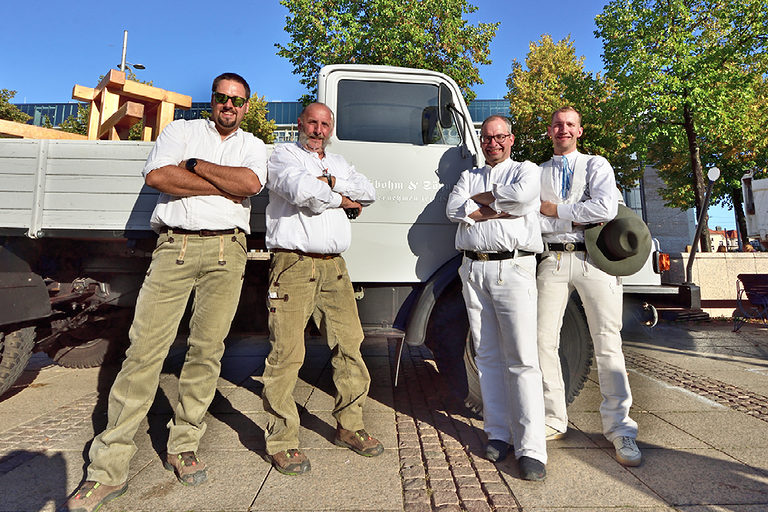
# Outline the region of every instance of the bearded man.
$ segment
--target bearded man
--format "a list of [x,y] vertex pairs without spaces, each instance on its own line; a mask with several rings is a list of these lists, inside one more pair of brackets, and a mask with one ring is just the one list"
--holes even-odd
[[334,128],[333,113],[323,103],[314,103],[307,106],[298,119],[299,143],[278,146],[268,161],[269,204],[266,210],[266,245],[273,253],[270,269],[268,300],[271,351],[265,362],[263,400],[269,419],[265,434],[267,455],[274,467],[283,474],[296,475],[310,471],[310,460],[299,449],[298,434],[299,418],[293,392],[305,354],[304,338],[305,328],[311,317],[324,334],[332,352],[333,379],[336,389],[334,415],[337,425],[334,443],[351,449],[361,455],[371,457],[383,453],[383,445],[365,431],[362,416],[363,405],[368,393],[371,378],[359,350],[364,337],[357,311],[353,289],[342,254],[351,244],[350,220],[375,200],[375,191],[371,183],[342,157],[325,151]]

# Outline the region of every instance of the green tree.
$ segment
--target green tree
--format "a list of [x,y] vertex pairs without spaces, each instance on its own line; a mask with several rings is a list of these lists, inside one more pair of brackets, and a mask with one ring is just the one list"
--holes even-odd
[[584,134],[580,141],[580,149],[587,153],[606,156],[618,172],[619,181],[626,186],[634,184],[638,177],[638,167],[627,150],[628,138],[621,128],[621,114],[612,110],[612,105],[608,100],[613,94],[613,83],[599,75],[584,71],[584,57],[577,57],[574,45],[569,36],[555,44],[550,35],[544,34],[538,41],[529,43],[529,50],[524,64],[515,59],[512,63],[512,71],[507,80],[508,92],[506,97],[510,102],[510,110],[516,142],[512,149],[514,158],[540,162],[552,157],[552,145],[547,135],[547,128],[550,124],[552,112],[561,107],[571,105],[583,114]]
[[291,36],[291,42],[285,45],[277,44],[277,54],[288,59],[294,65],[294,72],[310,93],[302,98],[305,102],[316,96],[318,70],[324,65],[340,63],[377,64],[422,68],[442,72],[452,77],[462,89],[465,99],[470,100],[476,96],[470,87],[481,82],[477,65],[490,64],[489,47],[498,27],[498,23],[469,24],[463,16],[478,10],[466,0],[281,0],[281,4],[289,10],[284,30]]
[[249,100],[249,109],[240,125],[243,130],[254,134],[263,141],[268,144],[274,142],[274,132],[276,125],[274,120],[267,120],[266,116],[268,112],[267,106],[267,102],[263,96],[261,97],[254,93]]
[[[754,85],[755,79],[766,73],[766,49],[768,29],[768,11],[763,0],[612,0],[596,18],[596,35],[602,38],[607,76],[616,82],[619,93],[614,98],[617,109],[629,115],[631,120],[625,127],[626,133],[634,137],[631,148],[642,158],[659,167],[668,186],[667,197],[675,204],[696,207],[698,213],[703,207],[706,188],[702,162],[708,156],[723,154],[723,150],[740,140],[738,133],[748,129],[749,119],[733,114],[745,107],[751,101],[744,92]],[[706,228],[701,239],[702,250],[711,250]],[[750,148],[738,148],[736,152],[745,152]],[[686,176],[690,177],[689,185],[684,186]],[[687,155],[683,166],[681,153]]]
[[5,89],[0,89],[0,119],[8,120],[21,123],[27,123],[32,117],[21,111],[16,106],[11,104],[10,101],[15,95],[16,91]]
[[77,116],[70,115],[60,123],[59,128],[63,131],[85,135],[87,135],[88,123],[90,112],[90,106],[82,103],[78,105]]

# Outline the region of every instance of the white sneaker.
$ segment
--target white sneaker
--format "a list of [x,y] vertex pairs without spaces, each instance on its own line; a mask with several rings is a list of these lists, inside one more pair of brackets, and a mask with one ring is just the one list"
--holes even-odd
[[627,436],[619,436],[612,441],[616,451],[616,458],[619,463],[625,466],[630,466],[634,467],[640,465],[642,461],[642,455],[636,443],[635,439]]
[[554,428],[549,426],[550,425],[545,425],[545,437],[546,441],[549,441],[563,439],[566,437],[566,432],[561,432]]

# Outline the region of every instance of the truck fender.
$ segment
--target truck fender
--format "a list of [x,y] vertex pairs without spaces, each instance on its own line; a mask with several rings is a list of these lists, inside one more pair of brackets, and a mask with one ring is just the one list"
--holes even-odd
[[398,319],[403,318],[407,320],[399,324],[396,320],[396,325],[406,325],[404,342],[412,346],[424,345],[426,338],[426,333],[428,320],[437,301],[448,285],[458,277],[458,269],[461,264],[462,258],[461,254],[457,254],[438,269],[423,286],[414,292],[416,299],[406,300],[398,315]]
[[51,306],[47,288],[42,278],[30,270],[28,263],[5,247],[0,246],[0,289],[0,326],[44,318],[51,315]]

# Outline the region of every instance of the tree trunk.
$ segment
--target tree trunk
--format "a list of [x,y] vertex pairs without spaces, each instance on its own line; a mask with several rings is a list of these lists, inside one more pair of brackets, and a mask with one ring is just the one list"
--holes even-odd
[[694,123],[693,116],[688,105],[686,105],[683,112],[684,118],[684,128],[687,137],[693,178],[693,186],[697,216],[697,220],[703,209],[702,223],[703,227],[699,241],[701,252],[711,252],[711,248],[708,224],[708,214],[707,209],[708,205],[705,204],[707,183],[703,175],[702,167],[700,157],[700,149],[697,140],[697,136]]
[[743,203],[742,192],[738,187],[730,190],[730,196],[736,217],[736,227],[739,231],[742,244],[741,249],[749,242],[747,230],[746,220],[743,207]]

